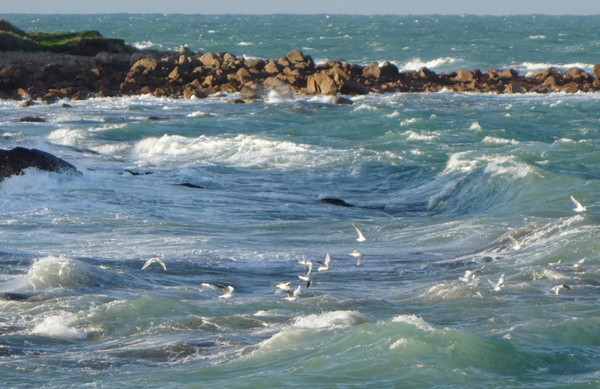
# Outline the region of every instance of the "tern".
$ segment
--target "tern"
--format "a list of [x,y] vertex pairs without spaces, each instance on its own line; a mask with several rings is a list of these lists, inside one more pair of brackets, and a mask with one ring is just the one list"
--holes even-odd
[[354,250],[354,251],[349,254],[349,255],[357,258],[357,262],[356,266],[360,266],[361,265],[364,254],[358,250]]
[[229,285],[225,285],[217,284],[216,286],[221,289],[222,289],[223,293],[219,298],[226,299],[231,298],[233,294],[234,289],[236,289],[233,286]]
[[144,264],[141,269],[145,269],[153,263],[159,263],[162,267],[164,271],[167,271],[166,265],[164,261],[159,257],[154,257],[149,259],[148,259]]
[[327,253],[323,263],[319,261],[318,262],[320,265],[317,270],[318,271],[325,271],[330,269],[330,263],[331,259],[329,254]]
[[493,290],[497,292],[501,290],[501,289],[504,285],[504,277],[505,277],[504,273],[502,273],[497,283],[495,283],[492,281],[488,279],[488,282],[492,285],[493,289]]
[[301,289],[301,285],[299,285],[294,291],[290,290],[286,291],[287,295],[285,298],[289,301],[296,301],[300,293]]
[[585,261],[586,259],[585,257],[581,259],[578,262],[573,265],[573,269],[576,271],[581,271],[583,270],[581,266]]
[[572,195],[570,196],[571,200],[575,206],[575,208],[573,208],[573,211],[580,213],[580,212],[584,212],[588,209],[584,206],[576,199]]
[[557,285],[552,288],[551,290],[557,295],[558,295],[561,289],[571,290],[572,288],[569,286],[565,284],[560,284],[562,285]]
[[520,242],[515,238],[511,235],[509,233],[508,237],[511,241],[513,245],[513,249],[516,250],[520,250],[521,248],[522,247]]
[[312,284],[312,278],[309,273],[304,275],[299,275],[298,278],[302,281],[306,282],[306,289],[310,288],[310,287]]
[[279,282],[272,285],[276,287],[278,287],[277,288],[286,292],[291,291],[291,282]]
[[354,224],[352,224],[358,236],[356,239],[359,242],[363,242],[367,240],[359,228]]
[[469,281],[474,280],[476,279],[476,275],[474,271],[468,270],[466,270],[464,275],[461,277],[459,277],[459,280],[464,281],[462,282],[468,283]]

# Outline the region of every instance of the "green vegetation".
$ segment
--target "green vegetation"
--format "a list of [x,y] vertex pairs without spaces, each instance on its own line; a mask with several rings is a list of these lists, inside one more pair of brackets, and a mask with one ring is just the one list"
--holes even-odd
[[67,32],[56,32],[52,33],[40,32],[36,32],[26,33],[14,26],[4,19],[0,19],[0,51],[24,51],[31,52],[48,51],[60,53],[80,55],[93,56],[103,51],[113,53],[131,53],[135,50],[124,43],[122,39],[105,38],[97,31]]
[[49,49],[53,47],[62,46],[74,43],[83,39],[102,39],[103,37],[98,31],[84,31],[82,32],[73,32],[67,33],[57,32],[53,33],[37,32],[28,33],[29,38],[40,46],[41,49],[47,48]]

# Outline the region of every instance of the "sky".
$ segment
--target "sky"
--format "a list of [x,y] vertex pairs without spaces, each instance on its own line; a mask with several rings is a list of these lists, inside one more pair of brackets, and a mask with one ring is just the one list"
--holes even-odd
[[67,0],[21,0],[17,1],[1,0],[0,7],[0,14],[17,13],[84,13],[172,13],[195,14],[275,14],[280,13],[297,14],[466,14],[506,15],[525,14],[541,14],[558,15],[562,14],[579,15],[600,15],[600,0],[423,0],[376,0],[372,1],[358,0],[204,0],[109,0],[92,1],[82,0],[77,1]]

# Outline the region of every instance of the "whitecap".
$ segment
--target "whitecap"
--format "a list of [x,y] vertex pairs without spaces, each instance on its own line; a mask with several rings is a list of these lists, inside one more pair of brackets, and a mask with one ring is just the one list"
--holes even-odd
[[253,44],[255,43],[246,41],[242,41],[237,44],[239,46],[250,46],[255,45]]
[[430,332],[436,331],[434,327],[426,321],[420,317],[415,315],[398,315],[392,319],[392,322],[399,323],[404,323],[412,325],[423,331]]
[[475,121],[470,125],[469,130],[476,131],[482,131],[482,127],[479,122]]
[[517,141],[512,139],[509,139],[501,138],[490,136],[486,136],[482,141],[483,143],[496,144],[511,144],[515,145],[521,143]]
[[51,142],[58,145],[71,146],[81,146],[86,138],[85,131],[78,129],[70,129],[63,128],[52,131],[49,135],[48,133],[47,139]]
[[88,329],[76,328],[72,325],[76,322],[77,318],[73,313],[63,311],[63,312],[45,317],[42,321],[36,324],[31,331],[32,334],[37,335],[63,339],[76,340],[81,340],[86,339],[89,331]]
[[437,135],[432,135],[422,134],[412,131],[406,131],[405,134],[409,136],[407,136],[407,140],[429,141],[433,141],[438,139]]
[[332,311],[318,314],[314,314],[298,317],[294,320],[293,327],[298,328],[309,328],[313,329],[346,327],[363,323],[370,321],[363,315],[356,311]]
[[404,71],[411,70],[418,70],[424,67],[431,69],[433,69],[447,65],[454,65],[457,63],[463,62],[460,59],[452,57],[441,57],[429,61],[425,61],[420,58],[416,58],[409,61],[404,64],[399,66],[400,70]]

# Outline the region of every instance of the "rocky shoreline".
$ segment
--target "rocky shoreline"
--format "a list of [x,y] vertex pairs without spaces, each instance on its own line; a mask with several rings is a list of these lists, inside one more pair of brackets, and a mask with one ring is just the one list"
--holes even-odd
[[109,53],[102,51],[93,56],[42,52],[0,51],[0,99],[9,99],[52,103],[64,98],[76,100],[91,98],[151,94],[156,96],[178,98],[204,98],[211,94],[239,92],[239,97],[231,102],[244,103],[259,100],[272,90],[285,94],[333,95],[338,103],[351,103],[347,96],[375,93],[431,92],[446,90],[459,92],[504,93],[600,92],[600,64],[594,66],[593,75],[579,68],[572,68],[564,71],[554,68],[542,69],[523,76],[513,69],[465,70],[439,74],[425,67],[417,71],[401,71],[391,62],[373,63],[366,66],[334,60],[319,64],[299,50],[293,50],[278,59],[242,58],[228,52],[210,53],[194,53],[184,46],[175,52],[136,51],[132,53]]

